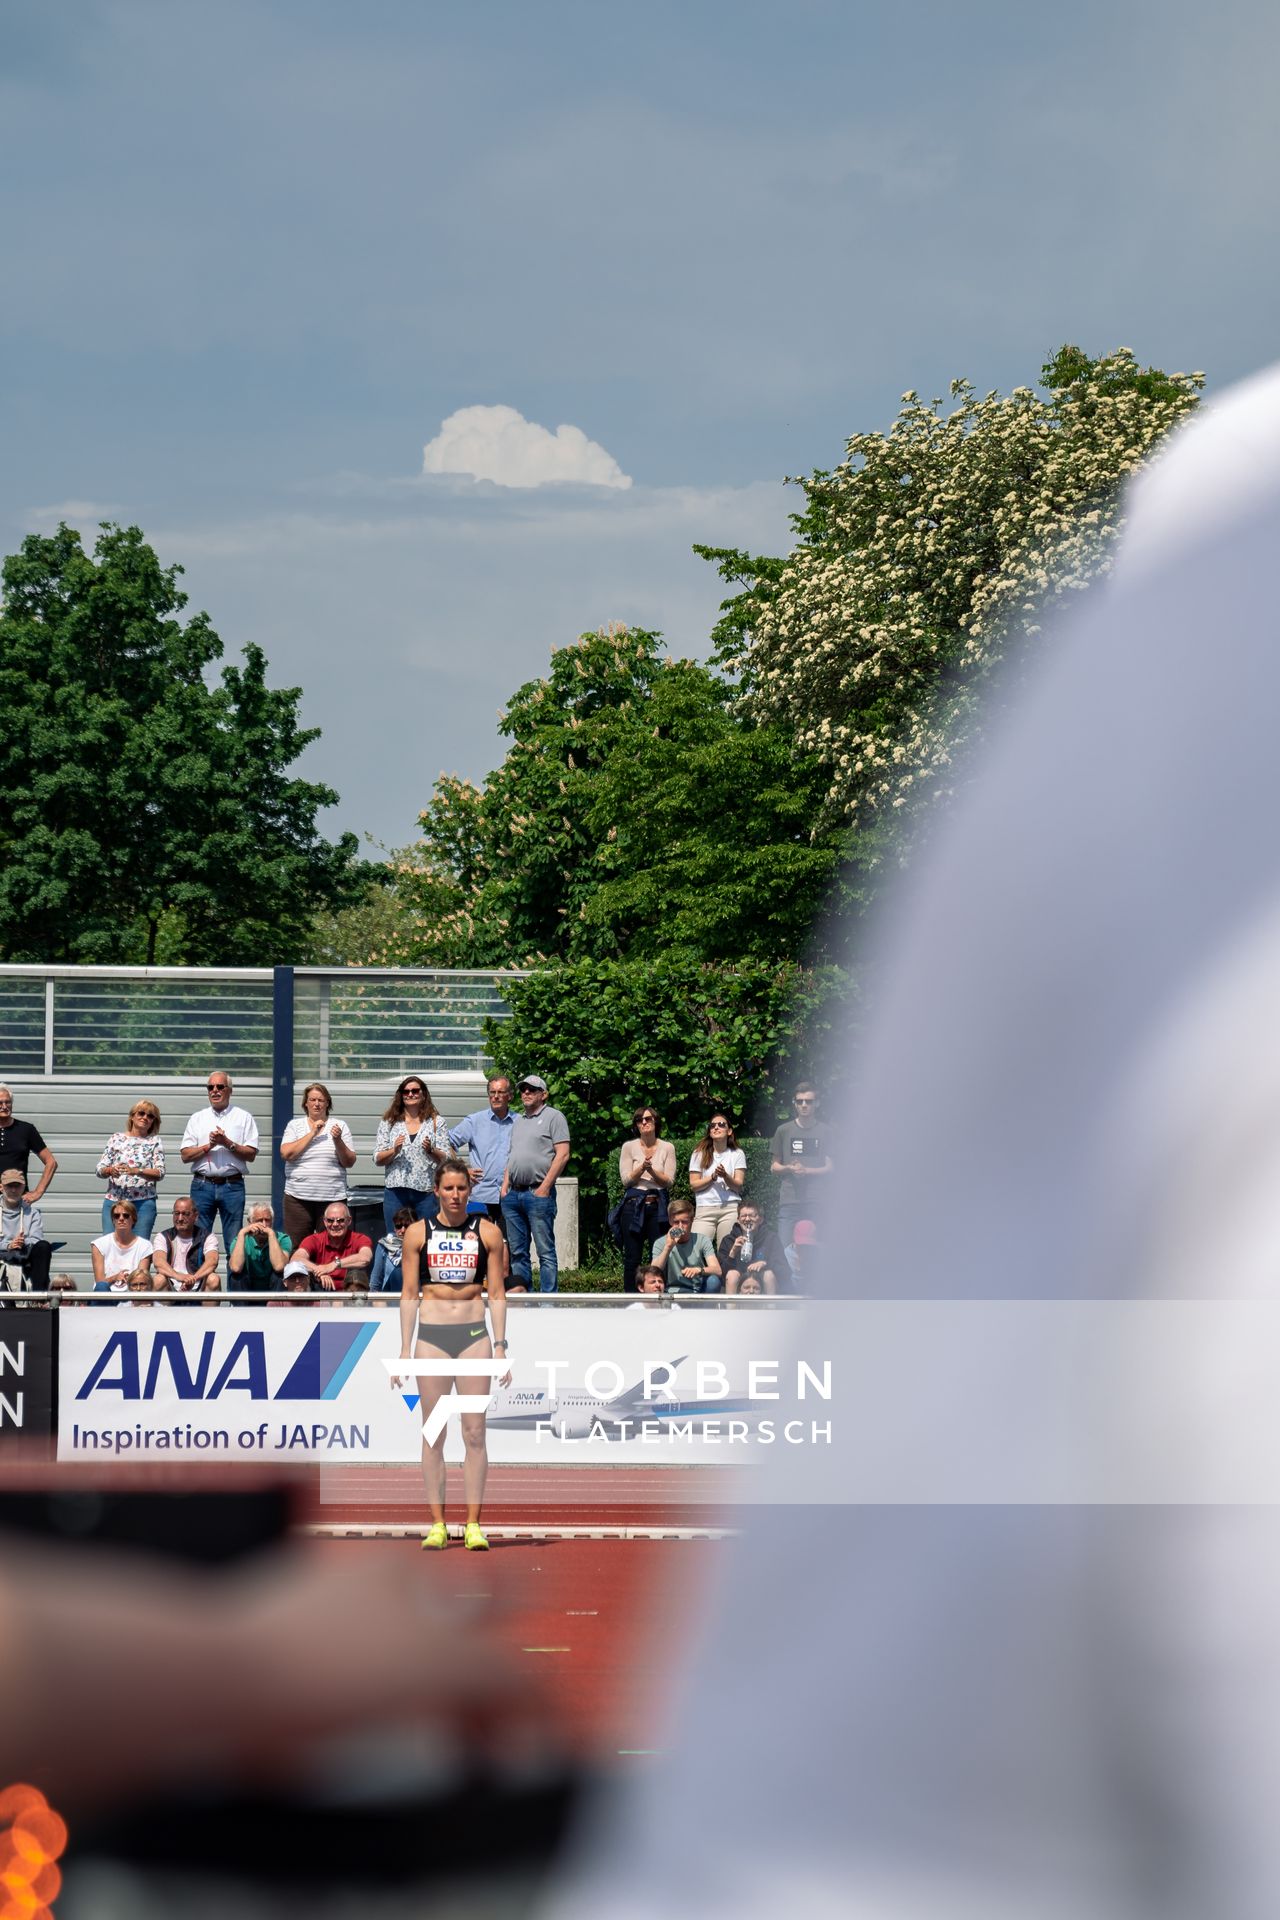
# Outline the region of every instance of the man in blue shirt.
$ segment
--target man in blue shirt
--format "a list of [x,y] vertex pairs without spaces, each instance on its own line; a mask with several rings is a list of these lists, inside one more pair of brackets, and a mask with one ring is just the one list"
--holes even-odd
[[469,1114],[458,1126],[450,1129],[450,1141],[455,1150],[466,1149],[471,1165],[479,1168],[479,1177],[473,1184],[471,1201],[481,1203],[489,1216],[506,1235],[500,1202],[502,1185],[510,1150],[513,1122],[511,1111],[512,1087],[507,1075],[495,1074],[487,1083],[488,1107]]

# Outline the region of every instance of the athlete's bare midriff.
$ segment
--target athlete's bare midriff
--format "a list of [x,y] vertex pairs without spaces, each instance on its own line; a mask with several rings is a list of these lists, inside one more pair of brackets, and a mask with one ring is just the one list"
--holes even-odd
[[476,1319],[476,1302],[484,1299],[484,1289],[479,1285],[462,1289],[456,1286],[427,1284],[419,1288],[419,1317],[424,1320],[450,1323]]

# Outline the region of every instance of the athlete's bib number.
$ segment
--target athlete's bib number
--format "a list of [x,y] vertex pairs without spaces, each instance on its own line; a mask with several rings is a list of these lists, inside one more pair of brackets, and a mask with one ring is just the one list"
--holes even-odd
[[474,1281],[477,1262],[477,1248],[475,1240],[461,1235],[449,1237],[437,1235],[432,1239],[428,1260],[430,1281],[439,1284],[466,1284]]

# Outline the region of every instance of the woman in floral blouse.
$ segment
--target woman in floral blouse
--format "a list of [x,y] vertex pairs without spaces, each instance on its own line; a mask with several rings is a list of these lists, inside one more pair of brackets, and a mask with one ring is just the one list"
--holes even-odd
[[411,1074],[401,1082],[377,1130],[374,1162],[385,1169],[384,1218],[387,1234],[393,1231],[393,1216],[401,1206],[411,1207],[418,1218],[428,1218],[435,1212],[435,1181],[437,1168],[451,1152],[447,1126],[434,1104],[424,1078]]
[[102,1224],[104,1235],[112,1230],[112,1203],[128,1199],[136,1209],[138,1234],[149,1241],[156,1218],[158,1185],[165,1172],[164,1147],[159,1135],[161,1116],[156,1104],[141,1099],[130,1109],[125,1132],[112,1133],[96,1167],[98,1177],[108,1182],[102,1209]]

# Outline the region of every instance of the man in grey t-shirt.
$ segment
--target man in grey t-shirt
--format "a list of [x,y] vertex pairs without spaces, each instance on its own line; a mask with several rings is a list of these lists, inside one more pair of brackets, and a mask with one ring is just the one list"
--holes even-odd
[[817,1117],[817,1093],[811,1082],[799,1082],[793,1093],[793,1119],[779,1126],[773,1137],[771,1171],[781,1177],[777,1230],[778,1238],[784,1248],[790,1244],[796,1222],[821,1213],[828,1176],[832,1168],[826,1124]]
[[501,1202],[510,1254],[508,1289],[527,1289],[531,1283],[530,1234],[538,1253],[541,1292],[558,1291],[558,1270],[554,1230],[556,1211],[555,1184],[569,1159],[570,1133],[563,1113],[548,1104],[547,1082],[535,1074],[521,1078],[518,1089],[524,1111],[513,1119],[509,1154],[501,1188]]

